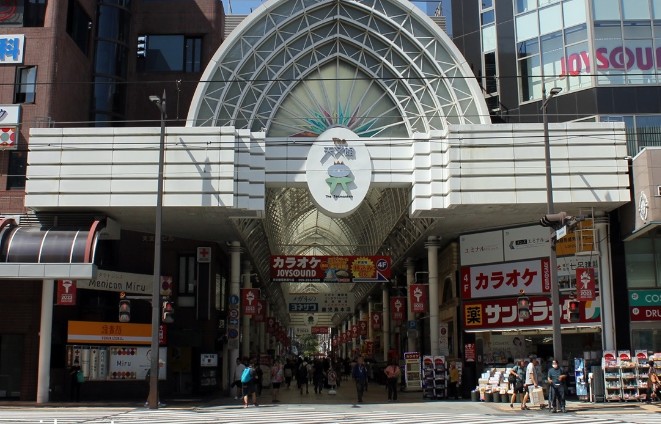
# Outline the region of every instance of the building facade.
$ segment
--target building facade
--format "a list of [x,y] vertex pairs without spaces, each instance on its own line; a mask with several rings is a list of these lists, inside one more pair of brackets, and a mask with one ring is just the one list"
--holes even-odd
[[[628,154],[633,159],[641,150],[658,146],[660,111],[657,93],[661,88],[658,70],[661,65],[659,51],[661,5],[658,1],[516,0],[512,1],[453,1],[452,13],[454,41],[467,60],[479,80],[494,122],[540,122],[544,94],[557,87],[562,90],[548,105],[548,117],[551,122],[581,121],[624,122],[627,129]],[[636,231],[634,204],[625,207],[609,217],[610,237],[613,244],[613,274],[616,280],[614,290],[619,298],[644,297],[638,289],[656,290],[658,286],[658,272],[651,273],[659,265],[656,226],[647,226],[645,231]],[[660,347],[657,334],[658,318],[650,312],[645,319],[639,312],[640,303],[630,301],[629,305],[619,304],[614,308],[618,323],[617,346],[622,349],[658,351]],[[649,190],[650,181],[631,179],[632,197],[639,196],[635,208],[645,208],[646,202],[640,207],[640,194],[644,189],[651,196],[659,195]],[[649,162],[642,158],[635,167]],[[659,303],[644,306],[658,309]],[[650,168],[645,175],[655,176]],[[647,152],[645,158],[655,153]],[[632,331],[629,335],[629,321]]]
[[[574,213],[586,208],[601,217],[630,202],[625,130],[622,124],[584,122],[551,125],[547,134],[540,124],[492,124],[488,104],[470,66],[435,21],[403,0],[273,0],[262,5],[225,37],[223,5],[215,1],[125,1],[47,3],[40,34],[55,33],[49,52],[27,57],[15,69],[19,99],[51,119],[47,127],[28,126],[18,143],[26,151],[25,204],[2,212],[0,279],[19,288],[2,301],[1,318],[23,318],[24,328],[0,328],[1,341],[23,353],[0,364],[10,377],[5,395],[38,402],[67,398],[70,368],[79,364],[85,372],[86,397],[108,394],[108,385],[121,385],[123,395],[143,397],[151,307],[144,295],[152,291],[159,180],[163,183],[160,294],[176,305],[176,321],[161,326],[162,390],[168,395],[227,389],[236,356],[285,354],[298,328],[327,327],[341,357],[368,350],[381,359],[412,348],[435,355],[441,354],[440,326],[452,333],[443,345],[448,356],[462,358],[468,337],[461,330],[457,272],[461,236],[484,229],[520,228],[537,221],[545,210],[544,135],[549,135],[558,207]],[[376,264],[393,268],[390,281],[359,281],[341,284],[276,281],[272,273],[280,256],[289,261],[308,256],[358,258],[357,275]],[[412,345],[403,346],[407,323],[417,319],[412,311],[392,317],[391,299],[404,296],[419,277],[425,279],[429,298],[428,312],[416,317],[427,326]],[[300,311],[292,296],[346,300],[348,310]],[[58,61],[65,47],[77,52],[79,74],[64,75]],[[243,295],[265,301],[266,319],[257,322],[256,312],[239,309]],[[383,326],[365,338],[355,332],[375,312],[382,312]],[[10,26],[6,34],[25,34],[26,55],[39,36]],[[130,300],[130,322],[117,312],[120,299]],[[112,361],[119,355],[135,355],[135,361]],[[55,100],[41,92],[44,86],[59,94]],[[164,115],[152,104],[150,96],[157,96]],[[69,291],[76,286],[75,306]]]

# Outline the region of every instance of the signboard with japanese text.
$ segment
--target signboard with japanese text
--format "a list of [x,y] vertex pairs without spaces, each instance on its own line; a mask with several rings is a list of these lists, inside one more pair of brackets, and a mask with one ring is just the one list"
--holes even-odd
[[631,290],[629,293],[629,302],[630,318],[632,322],[661,321],[661,290]]
[[302,313],[319,312],[319,307],[317,303],[288,303],[288,311],[292,313]]
[[124,323],[108,322],[76,321],[68,321],[67,343],[90,344],[111,344],[134,345],[149,345],[151,342],[151,324]]
[[592,268],[595,276],[595,281],[598,281],[598,273],[599,257],[597,256],[592,257],[588,256],[584,256],[570,255],[572,256],[559,257],[557,258],[558,278],[560,288],[575,287],[576,270],[579,268]]
[[401,322],[406,319],[407,310],[406,303],[407,299],[403,296],[393,296],[390,298],[391,320]]
[[576,298],[581,301],[594,300],[596,297],[596,292],[594,270],[593,268],[576,268]]
[[285,300],[289,307],[289,312],[308,312],[299,310],[298,306],[294,308],[290,305],[309,304],[314,304],[318,308],[312,312],[352,312],[355,306],[354,294],[349,292],[339,292],[335,293],[284,293]]
[[428,299],[428,285],[418,284],[411,284],[409,288],[409,297],[411,304],[411,309],[413,313],[421,313],[427,311]]
[[247,315],[253,315],[257,314],[257,300],[260,299],[260,289],[254,288],[240,288],[241,300],[241,310],[242,314]]
[[503,245],[503,232],[500,230],[474,234],[461,235],[460,239],[460,257],[461,265],[464,266],[479,264],[501,262],[504,260]]
[[540,225],[514,228],[503,230],[504,258],[505,262],[531,259],[532,258],[549,257],[551,253],[550,233],[549,229]]
[[23,63],[25,44],[25,34],[2,34],[0,37],[0,64],[19,64]]
[[382,325],[383,317],[382,312],[373,311],[371,314],[370,320],[371,324],[373,330],[380,330],[382,329]]
[[391,258],[387,256],[271,256],[271,281],[276,282],[281,282],[285,283],[296,282],[354,283],[369,282],[386,282],[390,280],[391,274]]
[[71,280],[57,280],[57,291],[56,304],[60,306],[76,306],[76,294],[77,294],[75,282]]
[[464,354],[465,360],[468,364],[469,363],[475,362],[476,356],[476,350],[475,343],[467,343],[466,345],[465,343]]
[[578,223],[578,226],[561,239],[556,242],[556,254],[558,257],[575,255],[579,249],[577,249],[577,243],[580,247],[580,251],[592,251],[595,249],[594,244],[594,240],[593,219],[587,219]]
[[517,296],[523,289],[527,294],[550,293],[550,263],[548,258],[518,262],[501,263],[466,267],[461,267],[461,291],[463,299],[469,299],[504,296]]
[[328,334],[329,332],[329,327],[325,326],[312,326],[311,329],[311,334],[315,335]]
[[[468,331],[475,330],[500,329],[512,329],[524,327],[550,327],[552,323],[552,304],[550,296],[530,296],[530,317],[525,320],[519,319],[517,307],[517,296],[512,297],[482,300],[476,300],[464,301],[462,308],[464,328]],[[595,301],[581,302],[581,318],[579,322],[569,325],[567,310],[570,298],[566,296],[561,296],[561,324],[567,326],[596,323],[600,323],[600,302],[598,297]]]

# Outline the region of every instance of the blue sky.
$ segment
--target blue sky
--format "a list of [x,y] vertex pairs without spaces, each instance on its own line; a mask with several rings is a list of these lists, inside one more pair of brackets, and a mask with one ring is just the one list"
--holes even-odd
[[[239,14],[248,14],[262,3],[262,0],[222,0],[223,4],[224,4],[226,13]],[[429,0],[425,1],[414,1],[412,2],[423,10],[429,9],[433,11],[438,5],[438,0]],[[449,17],[451,8],[450,6],[451,0],[442,0],[444,13],[448,18],[448,32],[451,33],[451,23]]]

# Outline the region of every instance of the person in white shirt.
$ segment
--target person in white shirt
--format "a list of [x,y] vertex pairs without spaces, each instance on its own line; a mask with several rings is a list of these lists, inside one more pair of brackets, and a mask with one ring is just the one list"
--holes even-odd
[[537,359],[533,359],[526,368],[526,377],[525,384],[526,390],[523,398],[522,403],[521,409],[529,409],[526,404],[529,399],[529,395],[531,386],[534,386],[535,388],[539,387],[537,376],[536,367],[539,363]]
[[245,365],[238,356],[236,359],[236,366],[233,377],[233,381],[230,387],[235,387],[235,391],[236,390],[234,399],[237,400],[243,396],[241,378],[242,373],[245,369]]

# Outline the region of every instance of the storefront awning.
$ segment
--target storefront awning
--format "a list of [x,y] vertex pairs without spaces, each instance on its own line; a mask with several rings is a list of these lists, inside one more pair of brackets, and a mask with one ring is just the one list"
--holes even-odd
[[652,221],[637,229],[624,239],[625,242],[630,241],[648,233],[649,232],[661,226],[661,221]]
[[95,273],[94,257],[100,230],[104,227],[103,220],[94,220],[91,225],[62,227],[52,226],[47,228],[36,226],[20,226],[12,219],[0,219],[0,279],[91,279]]

